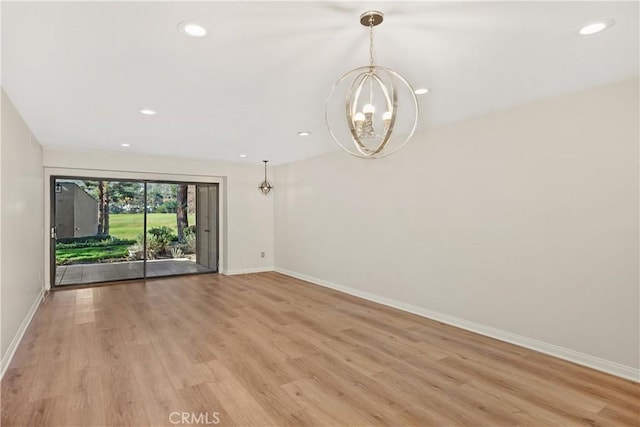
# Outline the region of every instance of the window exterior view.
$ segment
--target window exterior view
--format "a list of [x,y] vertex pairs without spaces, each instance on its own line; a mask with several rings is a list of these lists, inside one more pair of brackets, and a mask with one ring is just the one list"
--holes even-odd
[[[55,286],[61,286],[175,275],[216,272],[217,268],[217,251],[211,248],[218,242],[210,242],[217,224],[211,222],[215,215],[209,215],[210,208],[215,208],[214,198],[202,196],[217,186],[209,185],[179,183],[57,178],[53,186],[54,226],[52,231],[55,268]],[[206,200],[198,212],[198,195]],[[199,229],[196,217],[203,218],[203,227]]]

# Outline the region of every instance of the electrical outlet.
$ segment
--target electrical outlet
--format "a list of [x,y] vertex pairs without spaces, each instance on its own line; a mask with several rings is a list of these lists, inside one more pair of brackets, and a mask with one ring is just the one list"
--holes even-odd
[[265,252],[263,251],[260,253],[261,257],[261,258],[265,258]]

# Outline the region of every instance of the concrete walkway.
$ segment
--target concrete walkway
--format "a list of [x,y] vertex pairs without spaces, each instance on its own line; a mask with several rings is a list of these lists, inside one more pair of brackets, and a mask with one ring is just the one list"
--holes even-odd
[[[56,285],[73,285],[143,278],[143,261],[132,261],[130,262],[104,263],[88,264],[81,264],[65,266],[58,266],[56,269]],[[147,261],[147,278],[184,274],[215,272],[188,259],[183,259],[175,259],[151,260]]]

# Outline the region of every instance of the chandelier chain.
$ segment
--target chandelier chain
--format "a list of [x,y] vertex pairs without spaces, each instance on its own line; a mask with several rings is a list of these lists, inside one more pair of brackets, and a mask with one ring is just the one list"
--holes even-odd
[[372,15],[369,19],[369,45],[370,63],[370,67],[373,68],[374,66],[374,56],[373,35],[374,19]]

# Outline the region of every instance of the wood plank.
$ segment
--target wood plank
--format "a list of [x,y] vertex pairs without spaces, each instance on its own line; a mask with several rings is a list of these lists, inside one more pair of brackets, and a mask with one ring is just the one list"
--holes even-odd
[[216,397],[230,417],[239,425],[274,425],[278,423],[271,419],[265,410],[241,384],[234,374],[218,361],[212,361],[207,364],[215,377],[215,381],[208,384]]

